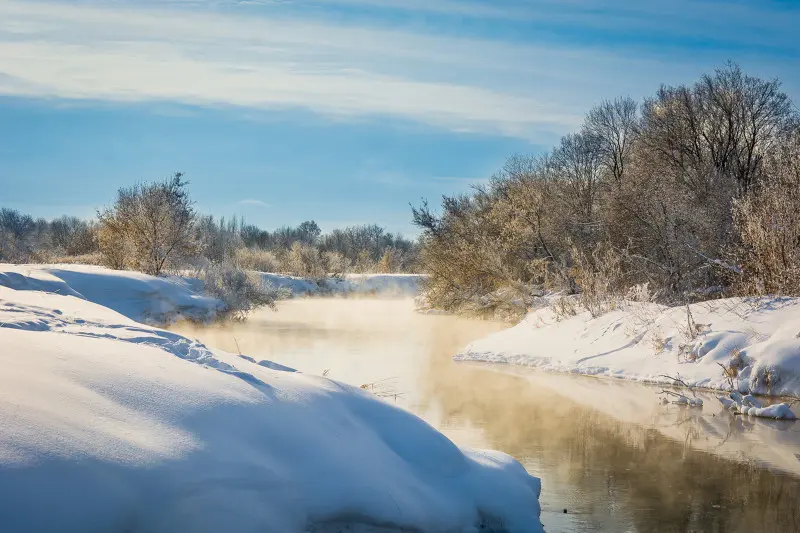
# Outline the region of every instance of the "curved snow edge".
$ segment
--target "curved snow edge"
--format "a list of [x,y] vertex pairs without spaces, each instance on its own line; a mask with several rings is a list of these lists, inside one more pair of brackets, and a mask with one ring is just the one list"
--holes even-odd
[[[323,378],[304,375],[273,364],[212,349],[176,334],[144,325],[73,293],[65,296],[26,287],[25,291],[1,286],[0,295],[0,424],[0,522],[11,531],[197,531],[324,531],[323,525],[347,516],[367,517],[365,523],[393,525],[399,531],[499,531],[540,532],[539,480],[530,476],[518,462],[503,453],[461,450],[424,421],[361,390]],[[36,512],[42,499],[59,502],[44,513]],[[117,291],[112,297],[120,300],[125,291]]]
[[513,327],[472,343],[456,356],[456,360],[530,366],[549,371],[618,378],[651,383],[674,384],[676,377],[690,386],[719,390],[734,390],[744,393],[775,396],[800,396],[800,298],[733,298],[695,304],[687,307],[670,308],[653,304],[624,302],[615,310],[596,318],[585,312],[559,320],[548,307],[531,311],[522,322]]

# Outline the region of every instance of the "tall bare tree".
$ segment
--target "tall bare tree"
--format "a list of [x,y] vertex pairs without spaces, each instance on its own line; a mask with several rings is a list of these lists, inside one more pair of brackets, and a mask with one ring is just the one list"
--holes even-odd
[[599,154],[600,162],[616,184],[624,179],[626,167],[630,161],[638,125],[638,104],[632,99],[627,97],[603,102],[589,111],[584,126],[585,131],[595,138]]

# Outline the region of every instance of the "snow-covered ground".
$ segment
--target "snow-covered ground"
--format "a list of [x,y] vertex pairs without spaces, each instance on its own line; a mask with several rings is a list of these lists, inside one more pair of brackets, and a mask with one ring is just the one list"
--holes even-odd
[[180,335],[138,323],[125,315],[153,316],[146,304],[148,287],[157,299],[186,304],[185,297],[196,297],[185,285],[169,280],[160,281],[101,269],[35,269],[21,272],[3,266],[0,291],[0,528],[4,532],[99,532],[112,531],[275,532],[504,531],[539,532],[539,482],[512,458],[498,452],[462,450],[420,419],[361,390],[324,378],[301,374],[275,364],[214,350]]
[[[203,294],[203,282],[195,278],[183,276],[169,276],[155,277],[132,271],[120,271],[92,265],[22,265],[0,264],[0,285],[19,290],[34,290],[81,297],[114,310],[134,320],[154,325],[160,325],[183,319],[207,321],[212,319],[226,307],[220,300]],[[263,280],[278,288],[287,289],[292,296],[332,295],[349,296],[414,297],[419,291],[422,276],[410,274],[351,274],[341,278],[330,278],[321,283],[312,280],[279,274],[260,273]]]
[[533,310],[518,325],[470,344],[455,359],[533,366],[546,370],[623,378],[640,381],[670,384],[677,378],[691,386],[728,390],[731,384],[742,393],[800,396],[800,299],[785,298],[736,299],[711,301],[680,307],[669,308],[655,304],[627,302],[615,310],[596,318],[585,312],[559,320],[548,306]]
[[0,264],[0,286],[22,291],[40,291],[60,295],[70,295],[96,303],[136,321],[152,324],[163,324],[184,318],[201,321],[212,320],[225,306],[220,300],[202,294],[202,282],[196,279],[174,276],[156,277],[132,271],[119,271],[97,266],[83,265],[22,265]]

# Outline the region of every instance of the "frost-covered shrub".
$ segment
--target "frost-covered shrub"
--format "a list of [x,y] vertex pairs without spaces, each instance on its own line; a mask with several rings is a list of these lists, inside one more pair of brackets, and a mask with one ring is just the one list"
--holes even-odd
[[327,251],[323,253],[323,258],[326,268],[327,273],[335,277],[340,277],[350,272],[352,265],[350,261],[341,253],[333,251]]
[[579,311],[575,296],[567,295],[562,294],[552,299],[549,305],[557,320],[563,320],[577,315]]
[[250,270],[262,272],[278,272],[281,267],[279,258],[275,253],[262,249],[241,247],[235,250],[234,255],[235,263],[240,267],[246,270]]
[[606,245],[598,245],[590,255],[582,253],[577,248],[573,248],[573,255],[575,263],[573,274],[577,284],[580,288],[578,299],[581,306],[590,312],[593,317],[597,317],[616,308],[621,300],[621,295],[625,293],[623,278],[623,259],[622,255]]
[[769,180],[763,183],[753,192],[735,203],[734,208],[735,225],[742,242],[740,253],[743,271],[737,285],[743,293],[756,295],[767,294],[800,295],[800,132],[792,142],[781,147],[769,157],[766,166]]
[[57,255],[51,256],[47,262],[54,264],[71,264],[94,265],[104,265],[104,257],[98,252],[92,253],[77,255]]
[[285,265],[284,269],[294,275],[307,278],[312,278],[317,279],[325,277],[326,271],[324,261],[320,252],[317,248],[311,245],[296,241],[292,245],[286,256]]
[[[470,192],[444,197],[437,212],[424,203],[412,211],[415,223],[421,230],[420,267],[428,276],[427,287],[432,305],[452,312],[469,306],[469,302],[519,281],[541,289],[582,295],[583,303],[595,316],[605,311],[632,286],[648,284],[648,299],[667,304],[709,299],[725,292],[729,273],[739,270],[723,257],[742,239],[749,254],[746,262],[757,275],[750,278],[762,282],[750,291],[762,294],[776,285],[782,293],[800,281],[798,254],[798,150],[782,158],[773,157],[798,132],[799,116],[777,80],[764,80],[744,74],[738,66],[730,64],[688,85],[662,88],[640,106],[628,97],[604,103],[593,109],[577,132],[567,135],[548,153],[535,156],[513,156],[489,182]],[[622,256],[618,267],[624,274],[624,284],[611,279],[602,267],[612,250]],[[767,184],[781,173],[793,179],[793,188]],[[735,232],[732,205],[741,200],[740,232]]]
[[196,255],[198,251],[194,226],[196,215],[182,173],[177,173],[171,178],[160,182],[144,183],[119,190],[114,204],[98,215],[100,225],[98,238],[101,252],[106,259],[106,263],[113,268],[133,268],[152,275],[159,275],[165,269],[180,263]]
[[198,216],[195,222],[195,237],[198,247],[199,255],[212,262],[221,263],[235,257],[237,250],[244,247],[241,234],[243,222],[236,217],[227,218],[223,217],[217,218],[211,215]]
[[243,319],[252,311],[265,306],[274,308],[276,300],[285,296],[282,290],[277,289],[264,281],[257,273],[245,271],[229,263],[211,264],[204,267],[197,272],[197,276],[203,280],[205,292],[225,302],[227,313],[236,319]]
[[358,273],[366,273],[375,272],[378,270],[377,261],[374,260],[368,250],[361,250],[358,254],[353,267],[354,271]]

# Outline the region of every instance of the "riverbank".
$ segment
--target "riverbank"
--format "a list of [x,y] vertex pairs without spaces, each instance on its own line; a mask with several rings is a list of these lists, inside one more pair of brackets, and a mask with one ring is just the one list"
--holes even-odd
[[792,505],[800,493],[800,467],[795,455],[800,453],[799,423],[733,415],[717,401],[714,394],[696,393],[705,403],[702,409],[659,402],[662,387],[627,381],[542,372],[521,366],[452,362],[452,355],[469,343],[509,326],[502,323],[451,315],[419,314],[411,299],[333,298],[299,298],[280,302],[278,313],[262,309],[244,322],[203,324],[177,323],[171,330],[215,347],[289,365],[309,374],[324,375],[357,386],[374,383],[374,390],[391,403],[412,411],[463,448],[496,449],[512,455],[533,475],[542,480],[541,519],[547,532],[592,531],[714,531],[795,531],[798,525]]
[[[44,265],[40,264],[24,265],[0,264],[0,285],[17,290],[33,290],[82,298],[111,309],[135,321],[155,325],[163,325],[182,320],[209,322],[226,311],[224,302],[203,293],[203,281],[192,277],[171,275],[156,277],[137,272],[116,270],[90,265]],[[416,295],[420,287],[422,276],[410,274],[353,274],[316,281],[281,274],[257,273],[264,282],[283,291],[285,297],[324,295],[358,296],[408,297]]]
[[[0,426],[0,520],[9,531],[300,531],[333,532],[347,526],[359,531],[460,531],[464,530],[541,532],[538,498],[541,484],[516,461],[503,453],[461,449],[422,420],[362,390],[325,378],[295,372],[287,367],[216,350],[181,335],[139,323],[115,309],[90,300],[96,297],[132,315],[147,314],[143,301],[149,293],[191,309],[191,287],[178,282],[123,273],[79,271],[74,285],[61,271],[30,268],[24,273],[4,267],[0,298]],[[199,309],[214,308],[214,303],[197,299]],[[47,501],[47,513],[37,511]]]
[[773,396],[800,396],[800,298],[730,298],[671,308],[650,303],[621,302],[617,309],[595,318],[587,310],[571,316],[558,316],[549,305],[533,310],[517,325],[470,344],[456,356],[457,360],[529,366],[549,371],[619,378],[637,381],[673,385],[677,378],[687,386]]

